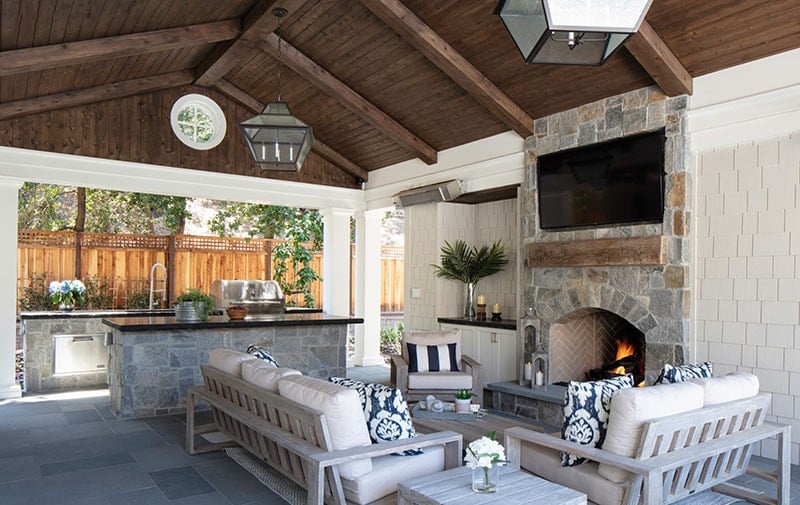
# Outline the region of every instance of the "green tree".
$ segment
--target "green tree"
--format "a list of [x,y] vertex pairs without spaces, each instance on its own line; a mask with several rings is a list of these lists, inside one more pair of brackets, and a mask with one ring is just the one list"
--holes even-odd
[[18,209],[18,229],[33,229],[54,231],[72,228],[75,216],[74,208],[75,188],[44,184],[25,182],[19,192]]
[[[321,215],[315,210],[278,206],[241,203],[218,203],[220,209],[218,214],[209,222],[211,231],[221,236],[244,233],[252,237],[281,239],[285,241],[280,243],[271,251],[276,262],[272,277],[278,282],[285,294],[300,293],[304,294],[304,306],[315,307],[316,301],[310,291],[313,282],[321,279],[312,266],[314,253],[321,249],[323,228]],[[295,274],[291,279],[289,274],[293,269]]]

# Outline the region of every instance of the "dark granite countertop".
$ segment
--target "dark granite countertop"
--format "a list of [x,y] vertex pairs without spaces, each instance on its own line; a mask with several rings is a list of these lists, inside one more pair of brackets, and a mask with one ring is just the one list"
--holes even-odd
[[516,320],[510,319],[503,319],[500,321],[491,321],[489,316],[486,321],[480,321],[476,319],[471,319],[463,317],[441,317],[436,320],[440,323],[484,327],[502,329],[516,330]]
[[117,310],[84,310],[62,311],[58,310],[48,311],[23,311],[18,314],[20,320],[39,319],[60,319],[83,318],[100,318],[115,317],[113,318],[169,315],[174,314],[174,309],[139,309]]
[[104,318],[103,323],[122,332],[205,329],[220,329],[266,327],[285,326],[332,325],[355,324],[363,323],[363,318],[358,318],[330,315],[322,313],[285,313],[283,314],[263,314],[248,316],[243,320],[232,320],[225,316],[211,316],[206,322],[193,322],[177,321],[174,316],[130,317],[118,317]]

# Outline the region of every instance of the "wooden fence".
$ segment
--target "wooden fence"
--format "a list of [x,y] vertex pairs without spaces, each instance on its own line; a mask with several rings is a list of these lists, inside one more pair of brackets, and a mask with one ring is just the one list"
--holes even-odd
[[[156,289],[165,289],[167,294],[162,306],[186,289],[194,286],[208,293],[214,279],[270,279],[276,263],[271,253],[278,240],[210,237],[183,235],[174,236],[106,234],[20,230],[18,234],[17,280],[20,309],[23,301],[42,297],[50,281],[77,278],[102,287],[94,289],[107,294],[95,304],[95,308],[131,308],[147,306],[151,267],[158,262],[166,266],[167,279],[160,270],[155,271]],[[382,250],[382,312],[398,312],[403,310],[403,247],[385,246]],[[322,305],[322,285],[317,281],[310,289],[318,307]],[[321,252],[314,256],[313,269],[324,278]],[[302,295],[291,295],[286,298],[300,306],[304,303]],[[353,299],[351,288],[351,308]]]

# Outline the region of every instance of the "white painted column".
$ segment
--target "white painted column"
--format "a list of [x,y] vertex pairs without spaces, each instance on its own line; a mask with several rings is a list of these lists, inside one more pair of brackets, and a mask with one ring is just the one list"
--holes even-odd
[[381,296],[381,284],[382,280],[381,263],[381,223],[385,210],[357,211],[355,215],[356,237],[355,316],[364,318],[364,323],[355,327],[355,345],[354,366],[369,366],[385,364],[380,352]]
[[0,256],[4,261],[5,266],[0,271],[0,399],[17,398],[21,397],[21,387],[15,380],[16,318],[17,288],[16,284],[17,262],[17,241],[18,191],[22,184],[21,180],[10,178],[0,177],[0,242]]
[[323,220],[324,229],[323,236],[323,311],[328,314],[340,316],[350,316],[350,284],[351,280],[350,271],[351,256],[350,239],[350,219],[354,212],[353,210],[334,208],[320,209]]

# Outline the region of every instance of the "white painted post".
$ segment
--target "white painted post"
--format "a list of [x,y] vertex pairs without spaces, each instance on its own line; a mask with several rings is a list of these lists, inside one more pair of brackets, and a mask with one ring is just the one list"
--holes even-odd
[[371,366],[385,364],[380,352],[381,297],[382,268],[381,263],[381,221],[385,210],[357,211],[355,215],[356,229],[356,255],[355,304],[355,316],[364,318],[364,324],[355,326],[355,347],[354,366]]
[[350,218],[353,214],[353,210],[334,208],[327,208],[320,211],[323,217],[324,230],[323,235],[323,311],[328,314],[340,316],[350,316],[350,262],[351,258],[350,239]]
[[0,217],[0,237],[6,237],[0,241],[0,258],[4,259],[5,267],[0,270],[0,400],[21,397],[21,389],[15,378],[16,318],[17,288],[16,284],[17,262],[17,221],[18,191],[22,184],[21,180],[13,178],[0,177]]

